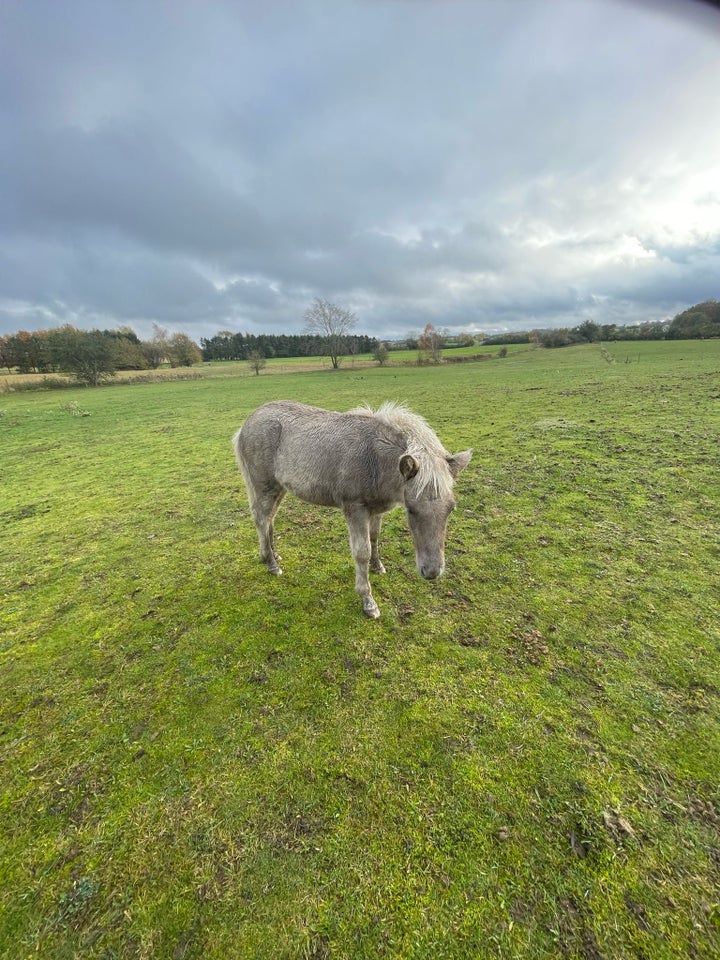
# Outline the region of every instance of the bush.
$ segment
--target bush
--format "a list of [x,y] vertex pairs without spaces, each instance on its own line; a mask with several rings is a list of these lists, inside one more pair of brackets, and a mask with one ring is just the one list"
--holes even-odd
[[377,362],[381,367],[388,361],[389,352],[386,344],[379,342],[375,347],[373,351],[373,360]]

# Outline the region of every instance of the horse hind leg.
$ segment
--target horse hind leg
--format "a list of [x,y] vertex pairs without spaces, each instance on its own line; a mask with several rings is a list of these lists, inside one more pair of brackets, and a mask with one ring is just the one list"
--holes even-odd
[[250,445],[251,455],[253,450],[252,436],[246,441],[246,428],[244,427],[233,436],[233,446],[238,466],[244,479],[251,511],[257,531],[261,559],[266,565],[270,573],[278,575],[282,573],[279,563],[281,558],[274,549],[274,535],[273,520],[286,491],[275,481],[271,474],[264,473],[262,468],[258,470],[253,464],[254,456],[247,456],[246,446]]
[[270,573],[276,575],[280,575],[282,571],[279,565],[281,558],[274,548],[274,526],[273,521],[285,493],[282,489],[261,494],[257,494],[254,490],[250,495],[250,505],[257,531],[261,558]]

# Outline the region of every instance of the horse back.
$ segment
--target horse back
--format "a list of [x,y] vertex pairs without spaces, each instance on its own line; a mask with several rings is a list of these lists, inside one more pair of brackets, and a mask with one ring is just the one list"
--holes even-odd
[[400,431],[369,416],[338,413],[289,401],[274,401],[262,406],[251,414],[236,438],[238,457],[252,476],[255,483],[266,485],[273,483],[308,502],[340,507],[347,503],[366,503],[376,509],[386,510],[403,499],[403,479],[399,470],[399,461],[408,446]]

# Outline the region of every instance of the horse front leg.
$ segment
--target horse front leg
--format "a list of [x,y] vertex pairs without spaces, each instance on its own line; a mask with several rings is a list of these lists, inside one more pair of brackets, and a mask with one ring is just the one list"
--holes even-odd
[[369,579],[369,570],[371,554],[371,518],[366,507],[354,504],[345,506],[344,511],[349,532],[351,552],[355,562],[356,577],[355,582],[355,590],[360,595],[364,614],[372,619],[378,619],[381,613],[372,595]]
[[385,568],[379,556],[378,545],[378,540],[381,528],[382,518],[382,514],[373,514],[370,518],[370,544],[371,550],[369,567],[371,572],[382,574],[386,572]]

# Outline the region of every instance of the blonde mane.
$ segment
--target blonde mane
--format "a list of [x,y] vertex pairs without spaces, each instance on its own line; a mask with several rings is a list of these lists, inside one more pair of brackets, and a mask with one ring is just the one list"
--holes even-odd
[[367,404],[353,409],[349,413],[374,417],[401,431],[407,440],[407,451],[418,463],[418,472],[408,485],[414,498],[445,499],[452,497],[454,480],[446,459],[450,455],[423,416],[410,411],[404,404],[386,400],[375,412]]

